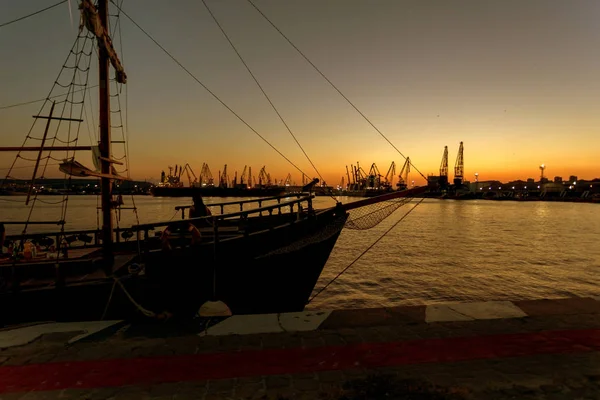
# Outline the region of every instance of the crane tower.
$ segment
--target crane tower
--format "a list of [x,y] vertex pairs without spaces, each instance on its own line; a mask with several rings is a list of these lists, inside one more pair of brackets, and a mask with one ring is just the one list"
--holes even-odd
[[457,187],[458,186],[462,185],[464,176],[464,170],[463,147],[463,142],[461,141],[460,143],[457,157],[454,170],[454,183]]
[[440,176],[443,177],[447,177],[448,175],[448,146],[445,146],[441,164],[440,167]]
[[440,187],[444,188],[447,186],[448,182],[448,146],[445,146],[441,164],[440,166],[439,181],[438,183]]

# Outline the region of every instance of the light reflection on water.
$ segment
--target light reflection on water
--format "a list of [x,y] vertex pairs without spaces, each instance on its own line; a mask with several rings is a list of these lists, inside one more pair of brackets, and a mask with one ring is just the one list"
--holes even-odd
[[[426,200],[348,271],[315,300],[311,307],[330,308],[370,307],[458,301],[505,300],[600,295],[600,245],[600,210],[597,204],[584,204],[537,202],[452,201]],[[321,287],[353,260],[384,231],[402,216],[412,206],[408,204],[378,226],[369,231],[343,231],[317,287]]]
[[[596,204],[534,202],[454,201],[426,200],[418,207],[311,304],[309,308],[338,308],[371,307],[456,301],[505,300],[600,295],[600,245],[600,206]],[[413,206],[409,203],[373,229],[362,231],[344,229],[316,287],[321,287],[352,261]],[[136,196],[135,200],[141,223],[181,218],[173,207],[190,203],[188,199]],[[95,229],[97,217],[97,199],[93,196],[74,196],[69,198],[68,229]],[[0,220],[22,220],[28,215],[23,203],[24,199],[12,197],[20,203],[0,201]],[[33,219],[59,219],[60,205],[43,204],[35,209]],[[136,220],[132,210],[122,210],[119,226],[124,227],[134,224]],[[316,207],[334,205],[333,199],[318,196],[315,200]],[[211,198],[208,203],[240,200],[229,198]],[[20,233],[20,227],[7,226],[8,233]],[[126,206],[131,206],[131,197],[125,197]],[[61,200],[55,197],[44,197],[49,201]],[[356,199],[340,198],[345,203]]]

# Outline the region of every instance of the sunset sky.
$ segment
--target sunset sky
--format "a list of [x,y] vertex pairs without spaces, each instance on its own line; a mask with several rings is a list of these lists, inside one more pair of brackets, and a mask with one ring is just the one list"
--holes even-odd
[[[600,178],[600,1],[594,0],[469,0],[405,1],[395,0],[256,0],[257,5],[424,174],[437,174],[444,146],[448,145],[452,172],[460,140],[465,144],[465,178],[508,180],[539,176],[538,165],[545,163],[547,176]],[[290,171],[298,183],[301,175],[196,83],[128,20],[122,18],[122,45],[114,38],[128,76],[129,139],[131,174],[134,179],[156,178],[170,165],[189,163],[198,175],[203,162],[207,162],[216,176],[226,163],[230,172],[251,165],[256,174],[263,164],[276,179],[283,179]],[[365,170],[375,161],[383,175],[394,160],[399,171],[404,159],[311,68],[245,0],[207,1],[211,8],[325,179],[335,186],[345,174],[345,166],[359,161]],[[310,176],[317,175],[271,108],[199,0],[124,0],[123,9],[185,66],[291,160]],[[67,3],[38,15],[0,29],[0,107],[45,98],[76,36],[79,17],[76,0],[72,0],[73,26]],[[16,107],[0,109],[1,146],[20,146],[41,103]],[[0,1],[0,24],[54,4],[56,0]],[[0,172],[3,177],[15,154],[0,153]],[[90,144],[90,135],[82,131],[80,144]],[[30,176],[31,170],[22,169],[12,175]],[[88,153],[77,158],[91,166]],[[41,136],[42,123],[34,131]],[[92,104],[97,107],[97,89]]]

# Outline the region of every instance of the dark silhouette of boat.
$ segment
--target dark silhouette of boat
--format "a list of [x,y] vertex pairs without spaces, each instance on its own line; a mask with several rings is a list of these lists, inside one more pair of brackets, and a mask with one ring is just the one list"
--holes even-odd
[[[114,318],[134,318],[141,315],[120,286],[115,287],[117,279],[137,303],[155,312],[168,311],[178,316],[193,317],[203,303],[216,298],[228,305],[231,311],[236,314],[299,311],[303,309],[335,244],[348,215],[342,206],[319,211],[306,207],[299,213],[297,208],[310,202],[313,196],[307,195],[294,200],[254,210],[251,217],[244,213],[237,215],[228,214],[213,217],[139,226],[135,230],[147,231],[159,227],[171,232],[168,239],[149,236],[140,242],[143,252],[141,259],[127,249],[128,241],[118,246],[114,265],[105,265],[100,252],[89,248],[69,249],[73,257],[61,263],[60,269],[56,272],[55,260],[42,260],[37,263],[7,263],[20,269],[3,268],[3,277],[7,290],[1,296],[4,323],[32,320],[61,319],[68,320]],[[197,225],[203,239],[194,245],[186,230],[190,223]],[[142,261],[145,269],[143,276],[131,272]],[[91,251],[82,259],[76,258],[76,251]],[[278,212],[289,207],[296,208],[294,212]],[[164,240],[169,242],[169,249],[163,248]],[[260,212],[273,215],[260,217]]]
[[[41,145],[17,150],[39,152],[26,202],[38,195],[32,191],[42,151],[92,151],[95,171],[69,157],[60,164],[60,171],[82,177],[98,177],[101,183],[102,230],[68,232],[63,229],[45,234],[6,235],[5,225],[64,225],[64,221],[0,221],[1,245],[6,245],[10,250],[0,258],[0,325],[45,320],[77,320],[155,318],[172,316],[186,319],[203,312],[207,315],[290,312],[303,310],[352,208],[371,206],[382,201],[411,196],[424,188],[394,192],[321,210],[312,207],[313,194],[307,193],[318,180],[304,187],[303,192],[271,199],[272,204],[262,204],[263,199],[239,201],[240,211],[186,219],[142,224],[127,228],[113,228],[113,214],[123,207],[122,197],[115,199],[112,194],[113,182],[127,178],[118,174],[114,166],[122,164],[111,155],[110,117],[109,62],[116,72],[116,82],[124,84],[127,78],[114,49],[107,30],[108,0],[98,0],[97,8],[90,0],[81,0],[82,22],[99,43],[100,141],[99,146],[44,146],[46,135],[53,120],[79,122],[83,120],[53,116],[54,102],[48,116],[37,116],[48,121]],[[252,201],[258,202],[259,208],[244,209],[244,205]],[[209,308],[216,305],[223,306],[216,311]]]

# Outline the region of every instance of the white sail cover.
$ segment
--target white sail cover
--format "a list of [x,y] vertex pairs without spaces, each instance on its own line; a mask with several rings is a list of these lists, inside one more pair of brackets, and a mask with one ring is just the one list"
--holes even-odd
[[92,146],[91,148],[93,161],[96,172],[100,172],[101,170],[101,166],[100,153],[99,146]]
[[113,165],[111,165],[111,174],[103,174],[101,171],[101,160],[98,146],[92,146],[92,156],[95,170],[90,169],[77,161],[73,159],[65,159],[59,166],[59,170],[66,174],[73,176],[86,177],[101,177],[113,179],[121,181],[130,179],[128,178],[120,176]]

